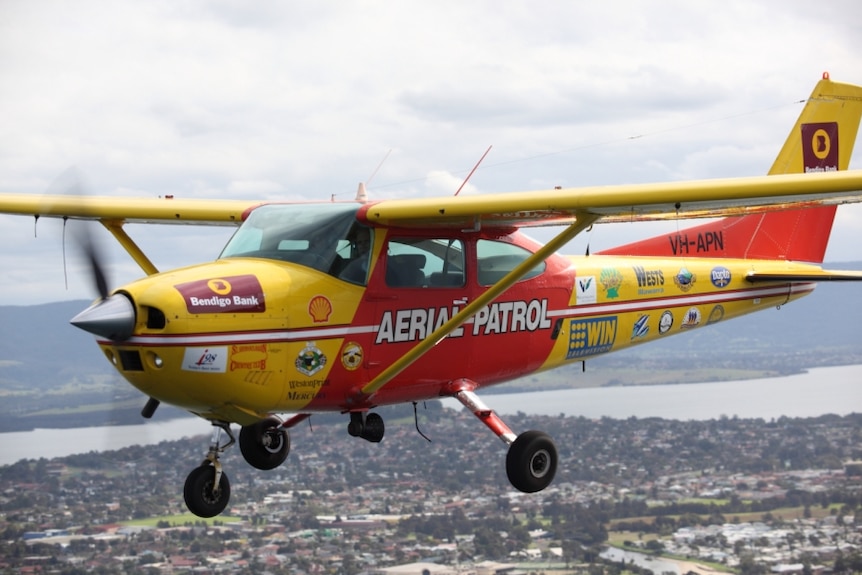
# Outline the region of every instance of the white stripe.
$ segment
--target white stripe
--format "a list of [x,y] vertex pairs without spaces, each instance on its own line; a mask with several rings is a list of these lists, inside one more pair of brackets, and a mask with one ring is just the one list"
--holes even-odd
[[[196,346],[253,342],[269,342],[312,341],[318,339],[325,339],[345,337],[352,335],[377,332],[380,325],[367,325],[363,326],[344,326],[325,328],[259,332],[242,332],[177,336],[142,335],[131,337],[120,345],[169,346]],[[757,288],[740,291],[717,292],[708,294],[681,295],[676,297],[649,299],[616,303],[587,305],[548,311],[548,318],[557,317],[608,314],[649,309],[667,308],[688,305],[705,304],[782,295],[788,295],[788,286]],[[814,290],[814,283],[807,284],[792,284],[789,289],[790,294]],[[468,324],[474,320],[472,316],[463,323]],[[100,343],[113,344],[117,343],[104,341]]]
[[185,336],[154,336],[146,335],[132,337],[122,343],[127,344],[177,346],[228,344],[232,343],[259,342],[277,342],[298,341],[335,338],[364,333],[372,333],[377,330],[376,326],[352,326],[324,329],[315,329],[262,332],[243,332],[208,334],[200,334]]
[[783,286],[764,288],[757,288],[741,291],[718,292],[706,294],[697,294],[666,298],[657,298],[653,300],[640,300],[617,303],[588,305],[547,312],[549,317],[590,315],[616,313],[648,309],[668,308],[689,305],[706,304],[773,296],[778,296],[810,291],[814,289],[814,284],[794,284],[790,286]]

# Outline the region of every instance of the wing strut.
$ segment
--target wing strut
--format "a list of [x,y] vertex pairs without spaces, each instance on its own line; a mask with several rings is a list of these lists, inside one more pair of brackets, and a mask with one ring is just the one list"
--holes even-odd
[[153,275],[159,273],[155,266],[125,231],[123,228],[124,222],[121,220],[99,220],[103,225],[115,238],[147,275]]
[[577,220],[493,285],[428,336],[394,362],[360,390],[362,395],[369,396],[375,393],[472,316],[485,306],[489,304],[534,267],[546,259],[582,231],[601,217],[595,214],[579,213]]

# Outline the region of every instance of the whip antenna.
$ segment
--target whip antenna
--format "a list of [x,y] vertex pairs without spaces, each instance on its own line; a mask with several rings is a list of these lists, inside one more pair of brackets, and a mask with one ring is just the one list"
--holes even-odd
[[458,196],[460,192],[467,183],[473,174],[487,155],[493,146],[489,146],[488,148],[478,161],[470,172],[464,180],[461,185],[455,193],[454,195]]

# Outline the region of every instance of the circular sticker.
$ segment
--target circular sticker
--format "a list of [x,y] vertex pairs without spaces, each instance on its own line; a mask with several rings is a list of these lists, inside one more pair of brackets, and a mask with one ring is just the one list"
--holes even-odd
[[357,342],[347,342],[342,349],[341,360],[343,365],[347,370],[352,371],[357,369],[362,365],[363,357],[363,349]]
[[674,320],[672,312],[669,310],[665,310],[662,314],[659,321],[659,327],[658,329],[660,334],[667,333],[671,328],[673,326]]

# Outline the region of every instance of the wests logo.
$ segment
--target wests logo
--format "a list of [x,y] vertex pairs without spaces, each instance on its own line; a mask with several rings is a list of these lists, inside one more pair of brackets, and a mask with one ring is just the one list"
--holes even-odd
[[199,280],[174,286],[182,295],[186,303],[188,312],[193,314],[210,313],[249,313],[262,312],[266,310],[264,295],[258,279],[252,275],[242,275],[204,280]]

